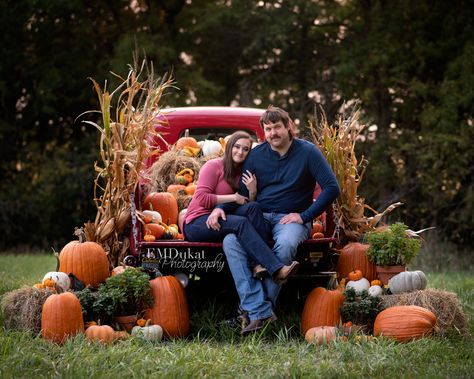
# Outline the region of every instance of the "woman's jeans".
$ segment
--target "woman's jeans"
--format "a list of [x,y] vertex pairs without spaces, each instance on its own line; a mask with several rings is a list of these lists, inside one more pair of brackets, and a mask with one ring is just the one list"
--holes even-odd
[[184,232],[186,240],[194,242],[209,241],[222,241],[225,236],[229,234],[234,234],[242,247],[250,258],[248,265],[252,265],[252,261],[259,263],[266,268],[268,272],[272,275],[282,267],[284,266],[267,244],[269,237],[269,230],[267,226],[261,210],[258,204],[254,202],[250,202],[237,208],[232,214],[226,214],[226,220],[219,219],[221,227],[219,231],[211,229],[206,226],[206,222],[209,215],[204,215],[199,217],[184,225]]
[[[236,287],[240,300],[242,309],[248,312],[250,320],[263,319],[271,316],[281,287],[271,279],[260,280],[253,278],[252,273],[249,269],[249,257],[234,234],[230,234],[223,240],[223,247]],[[288,224],[279,224],[280,219],[286,214],[264,213],[265,219],[272,229],[273,238],[275,242],[273,251],[280,261],[287,265],[290,264],[296,254],[298,245],[309,237],[311,227],[311,223],[303,224],[292,223]]]

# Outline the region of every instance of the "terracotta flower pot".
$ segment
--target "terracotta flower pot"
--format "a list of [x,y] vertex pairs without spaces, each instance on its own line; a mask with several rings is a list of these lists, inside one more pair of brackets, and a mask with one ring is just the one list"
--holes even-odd
[[118,324],[122,329],[122,330],[126,330],[129,334],[135,325],[138,319],[137,315],[129,315],[127,316],[117,316],[113,318],[113,322]]
[[389,279],[397,274],[406,270],[406,266],[405,265],[402,265],[398,266],[376,266],[376,271],[379,279],[381,280],[384,285],[388,284]]

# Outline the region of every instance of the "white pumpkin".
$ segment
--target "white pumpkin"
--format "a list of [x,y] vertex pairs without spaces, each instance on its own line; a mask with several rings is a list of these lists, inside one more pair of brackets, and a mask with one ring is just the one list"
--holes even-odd
[[145,210],[141,212],[143,216],[151,220],[150,223],[161,223],[162,221],[162,217],[160,213],[156,211],[146,210]]
[[186,216],[187,208],[180,210],[178,217],[178,223],[179,229],[183,234],[183,228],[185,216]]
[[365,290],[367,290],[370,288],[370,284],[368,280],[366,278],[362,278],[356,281],[349,281],[346,286],[346,289],[351,288],[353,288],[354,289],[356,293],[360,293]]
[[209,140],[205,140],[204,143],[201,148],[204,156],[207,156],[219,154],[222,150],[222,146],[219,141]]
[[373,297],[377,297],[381,296],[383,292],[382,287],[377,285],[372,285],[374,286],[369,287],[368,291],[367,289],[369,295]]
[[161,341],[163,334],[163,330],[161,326],[156,324],[154,325],[149,325],[150,321],[151,320],[148,320],[145,326],[141,327],[139,326],[135,326],[132,328],[131,335],[135,337],[139,337],[150,341]]
[[421,271],[405,271],[398,274],[391,278],[388,283],[390,290],[393,294],[397,294],[401,293],[408,292],[425,289],[427,285],[427,280],[425,274]]
[[71,281],[69,277],[66,273],[62,272],[48,272],[44,277],[42,281],[43,285],[46,279],[50,279],[54,280],[57,285],[64,291],[66,291],[70,289],[71,285]]

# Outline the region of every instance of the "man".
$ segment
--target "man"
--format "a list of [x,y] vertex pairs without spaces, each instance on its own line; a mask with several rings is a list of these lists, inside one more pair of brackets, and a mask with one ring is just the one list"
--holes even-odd
[[[293,261],[299,244],[309,238],[312,220],[323,212],[339,195],[340,191],[335,177],[327,161],[314,144],[293,137],[290,126],[291,121],[287,112],[279,108],[271,106],[261,115],[260,124],[263,129],[266,141],[253,149],[244,164],[243,173],[248,171],[257,177],[257,195],[256,200],[260,205],[271,231],[271,236],[275,242],[273,250],[282,263],[288,265]],[[281,286],[270,278],[259,280],[252,276],[251,261],[234,235],[230,234],[223,240],[223,248],[239,295],[241,308],[248,314],[249,324],[242,329],[243,335],[255,332],[276,319],[273,309]],[[209,225],[217,226],[219,218],[225,218],[226,205],[223,205],[213,211],[209,217]],[[322,190],[316,201],[313,202],[313,193],[317,182]],[[240,192],[244,197],[249,195],[246,186],[241,181]]]

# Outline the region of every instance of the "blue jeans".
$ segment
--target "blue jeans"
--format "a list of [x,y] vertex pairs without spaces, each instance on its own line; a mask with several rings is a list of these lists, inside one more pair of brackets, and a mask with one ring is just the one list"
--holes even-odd
[[[263,281],[253,278],[252,273],[249,268],[251,258],[242,247],[238,240],[234,234],[229,234],[224,238],[223,247],[239,296],[242,309],[248,312],[250,320],[261,319],[270,317],[273,311],[281,287],[270,278],[263,280]],[[290,264],[296,254],[298,245],[309,237],[312,224],[308,223],[303,225],[295,223],[287,224],[279,224],[280,219],[286,214],[264,213],[265,220],[268,222],[272,229],[272,233],[275,244],[273,248],[274,254],[285,264]]]
[[267,244],[269,237],[269,230],[259,205],[255,202],[251,202],[237,208],[232,214],[226,214],[226,220],[219,220],[221,227],[219,231],[209,229],[206,225],[208,214],[201,216],[184,225],[184,233],[188,241],[200,242],[201,241],[221,241],[228,234],[235,234],[241,246],[254,263],[257,262],[266,268],[268,272],[272,275],[284,265],[272,251]]

